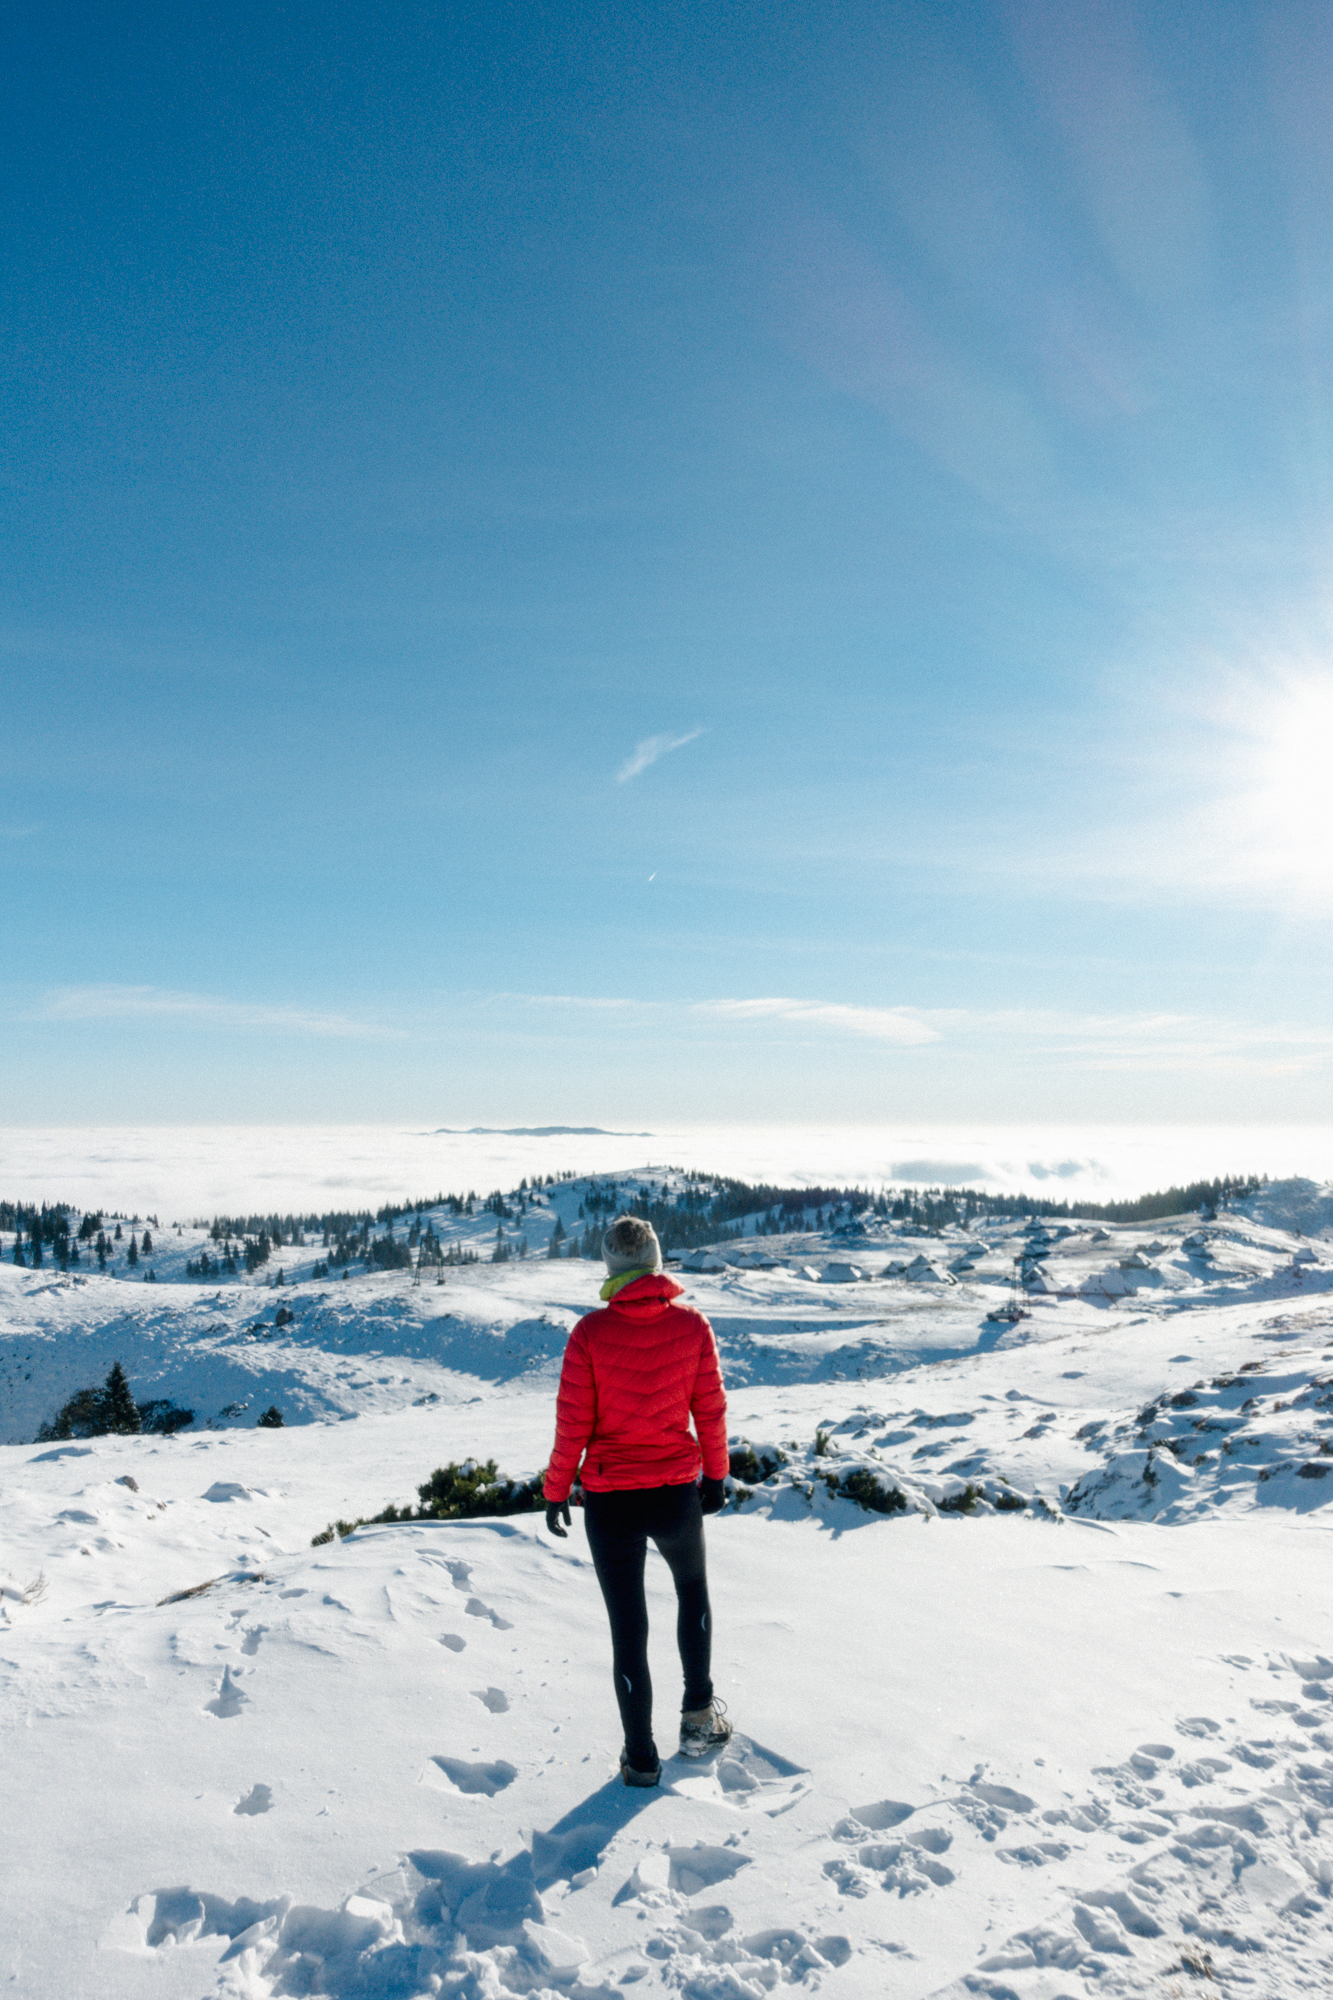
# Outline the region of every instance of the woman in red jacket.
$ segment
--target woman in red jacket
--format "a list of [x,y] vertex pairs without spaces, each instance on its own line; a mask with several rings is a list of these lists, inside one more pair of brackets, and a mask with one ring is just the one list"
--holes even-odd
[[683,1290],[663,1274],[660,1246],[650,1223],[629,1214],[616,1220],[602,1238],[608,1278],[600,1293],[607,1306],[580,1319],[566,1347],[558,1398],[555,1442],[544,1478],[547,1528],[562,1539],[571,1520],[567,1497],[576,1478],[581,1480],[588,1540],[610,1620],[615,1684],[625,1737],[620,1767],[626,1785],[656,1786],[661,1766],[652,1732],[652,1693],[647,1656],[648,1623],[644,1579],[647,1540],[651,1537],[669,1565],[678,1597],[677,1637],[685,1679],[680,1754],[699,1758],[728,1741],[731,1733],[710,1679],[711,1617],[707,1588],[702,1516],[721,1508],[727,1471],[726,1406],[715,1339],[706,1317],[676,1303]]

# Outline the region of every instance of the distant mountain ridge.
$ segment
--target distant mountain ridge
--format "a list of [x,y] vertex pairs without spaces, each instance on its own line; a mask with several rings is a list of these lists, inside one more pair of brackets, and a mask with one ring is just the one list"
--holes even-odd
[[436,1128],[432,1136],[522,1136],[526,1137],[567,1136],[607,1136],[649,1138],[656,1135],[650,1132],[622,1132],[593,1127],[574,1127],[563,1124],[539,1127],[497,1128],[482,1127],[462,1128]]

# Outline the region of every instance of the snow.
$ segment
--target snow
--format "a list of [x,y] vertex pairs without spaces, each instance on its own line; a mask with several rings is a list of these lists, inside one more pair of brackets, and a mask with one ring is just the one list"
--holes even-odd
[[1296,1177],[1272,1183],[1241,1204],[1243,1212],[1255,1220],[1282,1229],[1299,1231],[1314,1236],[1333,1237],[1333,1195],[1328,1188],[1306,1178]]
[[[998,1221],[931,1246],[932,1283],[882,1269],[907,1233],[874,1224],[857,1283],[820,1286],[839,1259],[829,1233],[766,1238],[758,1265],[718,1255],[681,1279],[719,1331],[738,1473],[708,1533],[717,1683],[738,1731],[727,1753],[696,1764],[667,1755],[660,1791],[623,1788],[605,1621],[580,1524],[560,1543],[533,1516],[373,1526],[312,1547],[326,1526],[409,1501],[435,1465],[477,1457],[524,1478],[545,1462],[562,1343],[602,1274],[578,1258],[453,1266],[438,1285],[406,1271],[314,1280],[318,1244],[283,1246],[266,1269],[221,1285],[184,1277],[204,1232],[155,1229],[157,1279],[0,1266],[0,1695],[11,1834],[0,1884],[0,1984],[17,1995],[204,1996],[650,1995],[739,2000],[785,1991],[943,2000],[1187,1994],[1322,1996],[1333,1982],[1333,1624],[1325,1583],[1333,1493],[1333,1249],[1311,1225],[1333,1188],[1266,1192],[1220,1217],[1043,1232],[1045,1283],[1020,1321],[993,1320],[1036,1233]],[[137,1397],[171,1397],[197,1414],[179,1433],[33,1442],[38,1425],[120,1359]],[[679,1687],[669,1583],[653,1558],[649,1588],[659,1741],[665,1754]],[[577,1220],[578,1182],[524,1218],[534,1248]],[[489,1244],[495,1218],[438,1216],[441,1239]],[[255,1427],[272,1403],[286,1426]]]

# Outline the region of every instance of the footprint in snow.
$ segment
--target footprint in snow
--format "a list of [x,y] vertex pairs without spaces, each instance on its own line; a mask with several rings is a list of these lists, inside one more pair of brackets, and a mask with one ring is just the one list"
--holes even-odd
[[1230,1760],[1210,1757],[1202,1757],[1176,1767],[1175,1774],[1182,1784],[1189,1788],[1210,1784],[1221,1774],[1232,1769]]
[[269,1785],[261,1783],[255,1785],[250,1792],[233,1807],[233,1814],[239,1816],[251,1816],[263,1814],[271,1809],[273,1801],[272,1789]]
[[901,1841],[869,1843],[858,1850],[857,1859],[861,1867],[880,1876],[882,1889],[896,1892],[901,1897],[918,1893],[930,1887],[948,1887],[955,1879],[954,1871],[929,1851],[919,1835],[908,1835]]
[[421,1552],[419,1560],[433,1567],[443,1567],[448,1571],[455,1588],[466,1593],[470,1589],[469,1580],[472,1566],[462,1559],[443,1556],[435,1553]]
[[[1232,1978],[1247,1990],[1259,1979],[1266,1992],[1294,1993],[1314,1989],[1310,1968],[1328,1955],[1333,1862],[1317,1850],[1310,1835],[1333,1807],[1333,1736],[1310,1737],[1276,1735],[1226,1747],[1235,1761],[1205,1754],[1177,1763],[1164,1743],[1145,1743],[1119,1768],[1125,1797],[1130,1774],[1142,1779],[1144,1763],[1181,1780],[1186,1792],[1179,1802],[1115,1829],[1119,1839],[1153,1849],[1109,1885],[1083,1890],[1072,1900],[1062,1923],[1017,1933],[963,1982],[968,1992],[1013,1992],[1012,1975],[1029,1968],[1079,1969],[1088,1986],[1103,1979],[1110,1957],[1127,1966],[1116,1990],[1147,1991],[1128,1970],[1147,1940],[1154,1964],[1142,1963],[1139,1976],[1151,1982],[1181,1972],[1230,1992]],[[1183,1717],[1177,1730],[1201,1750],[1221,1733],[1213,1717]],[[1291,1702],[1251,1696],[1253,1706],[1302,1727],[1307,1713]],[[1184,1936],[1170,1964],[1161,1961],[1161,1938]],[[1311,1741],[1330,1753],[1318,1764],[1308,1757]],[[1257,1789],[1243,1795],[1248,1770],[1274,1774],[1249,1780]],[[1299,1677],[1307,1662],[1281,1663]]]
[[1034,1800],[1013,1788],[974,1779],[970,1781],[963,1794],[949,1802],[954,1810],[970,1824],[990,1844],[1007,1828],[1011,1815],[1027,1815],[1037,1808]]
[[[664,1977],[671,1987],[704,2000],[729,2000],[730,1996],[761,1994],[780,1985],[818,1984],[818,1974],[847,1964],[852,1956],[852,1945],[843,1935],[810,1936],[790,1925],[740,1936],[735,1935],[733,1914],[723,1905],[682,1908],[679,1891],[643,1889],[639,1900],[676,1905],[679,1916],[643,1942],[644,1957],[663,1965]],[[615,1953],[581,1970],[581,1981],[606,1994],[646,1976],[650,1969],[636,1953],[627,1960],[624,1953]],[[650,1858],[664,1864],[664,1853]]]
[[493,1686],[480,1690],[471,1690],[473,1697],[479,1701],[493,1714],[503,1714],[508,1712],[510,1705],[508,1698],[503,1691]]
[[512,1783],[518,1774],[516,1767],[504,1760],[470,1762],[441,1755],[432,1756],[431,1763],[441,1771],[449,1782],[449,1787],[461,1793],[492,1797]]
[[223,1678],[216,1696],[204,1705],[206,1711],[222,1719],[238,1716],[249,1698],[237,1685],[233,1669],[229,1666],[224,1668]]
[[444,1633],[439,1636],[439,1643],[448,1649],[456,1653],[461,1653],[466,1647],[466,1640],[460,1635],[453,1633]]
[[848,1816],[838,1822],[833,1831],[836,1838],[854,1840],[862,1837],[866,1831],[886,1831],[900,1824],[913,1814],[916,1808],[904,1802],[887,1799],[851,1808]]
[[501,1616],[477,1597],[469,1597],[464,1609],[466,1615],[488,1619],[496,1630],[514,1630],[512,1623]]
[[1018,1814],[1026,1814],[1035,1810],[1035,1801],[1023,1793],[1008,1787],[973,1780],[969,1786],[970,1792],[990,1806],[1001,1810]]
[[[750,1857],[730,1848],[697,1843],[688,1847],[678,1846],[652,1850],[639,1861],[634,1871],[613,1899],[613,1906],[644,1897],[660,1896],[667,1891],[688,1898],[731,1878],[750,1863]],[[725,1916],[730,1924],[729,1913],[720,1912]]]
[[469,1597],[464,1609],[467,1615],[487,1618],[498,1631],[514,1629],[512,1623],[504,1618],[471,1592],[470,1580],[473,1566],[459,1558],[446,1557],[431,1553],[421,1555],[421,1560],[434,1566],[447,1568],[455,1588]]
[[693,1800],[703,1800],[739,1811],[760,1811],[774,1817],[787,1811],[808,1795],[811,1789],[806,1769],[737,1732],[720,1752],[696,1763],[686,1759],[671,1759],[664,1774],[663,1785],[672,1795]]

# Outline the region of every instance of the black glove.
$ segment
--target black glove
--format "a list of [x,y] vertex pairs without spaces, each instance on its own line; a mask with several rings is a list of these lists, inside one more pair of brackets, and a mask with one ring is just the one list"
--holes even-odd
[[705,1476],[701,1481],[701,1506],[703,1515],[711,1515],[721,1510],[725,1500],[725,1485],[722,1479],[716,1479]]
[[[561,1539],[566,1538],[566,1529],[573,1523],[568,1500],[558,1503],[548,1503],[545,1508],[546,1529],[554,1536]],[[560,1525],[562,1518],[565,1525]]]

